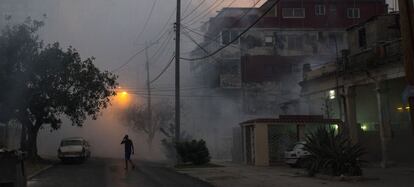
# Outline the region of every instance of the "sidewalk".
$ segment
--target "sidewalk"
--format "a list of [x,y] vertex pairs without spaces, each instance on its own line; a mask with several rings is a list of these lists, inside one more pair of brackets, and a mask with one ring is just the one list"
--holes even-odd
[[306,177],[302,169],[291,168],[283,165],[271,167],[257,167],[227,163],[215,163],[220,165],[224,165],[224,167],[209,168],[195,168],[177,169],[178,172],[186,174],[210,183],[218,187],[226,187],[230,186],[239,187],[266,187],[283,186],[302,187],[306,186],[313,187],[326,186],[345,187],[352,186],[375,187],[389,186],[410,187],[414,185],[414,167],[396,167],[387,169],[375,168],[364,168],[364,176],[365,180],[361,181],[348,181],[322,180],[324,179]]

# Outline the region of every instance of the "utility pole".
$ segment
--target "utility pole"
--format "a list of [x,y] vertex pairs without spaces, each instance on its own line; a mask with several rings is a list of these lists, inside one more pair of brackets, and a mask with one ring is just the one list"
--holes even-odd
[[181,17],[181,0],[177,0],[176,19],[175,28],[176,34],[175,41],[176,39],[175,58],[175,141],[178,142],[180,141],[180,37]]
[[149,128],[152,128],[152,117],[151,100],[151,90],[150,79],[149,62],[148,51],[149,45],[147,41],[145,44],[145,50],[146,62],[147,80],[147,94],[148,94],[147,98],[147,102],[148,106],[147,105],[148,118],[148,122]]
[[[401,27],[402,40],[402,44],[404,55],[405,69],[406,77],[409,87],[411,93],[414,89],[414,4],[413,0],[399,0],[400,19]],[[410,108],[410,114],[412,127],[414,132],[414,95],[409,95],[408,101]]]

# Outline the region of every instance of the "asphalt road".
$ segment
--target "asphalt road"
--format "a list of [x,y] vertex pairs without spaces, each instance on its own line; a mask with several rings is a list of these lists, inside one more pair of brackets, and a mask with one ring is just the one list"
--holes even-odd
[[132,186],[147,187],[157,187],[161,186],[170,187],[210,187],[210,185],[201,181],[185,175],[177,173],[161,164],[145,162],[138,162],[138,167],[133,170],[125,171],[123,164],[123,160],[111,159],[91,159],[81,164],[59,164],[41,173],[28,181],[28,187],[106,187],[128,187]]

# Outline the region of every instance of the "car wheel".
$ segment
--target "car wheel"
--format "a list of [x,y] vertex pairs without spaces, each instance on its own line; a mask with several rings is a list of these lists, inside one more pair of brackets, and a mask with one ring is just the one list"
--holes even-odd
[[298,166],[296,167],[302,168],[306,168],[308,165],[308,160],[304,158],[300,158],[302,159],[299,159],[296,165]]

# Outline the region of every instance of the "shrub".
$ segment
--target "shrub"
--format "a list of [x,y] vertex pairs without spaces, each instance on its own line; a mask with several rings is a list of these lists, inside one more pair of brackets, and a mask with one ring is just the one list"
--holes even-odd
[[208,149],[204,140],[192,140],[190,141],[185,141],[176,143],[176,150],[180,158],[183,163],[187,163],[189,162],[195,165],[201,165],[206,164],[210,162],[210,155]]
[[[163,147],[163,151],[167,159],[171,161],[176,162],[177,156],[175,143],[174,138],[175,140],[175,127],[173,124],[169,124],[168,126],[160,128],[160,132],[166,137],[161,140],[161,144]],[[180,136],[181,140],[188,141],[192,139],[192,137],[184,131],[181,131],[181,135]]]
[[332,128],[318,128],[315,132],[308,135],[306,141],[305,150],[309,151],[312,154],[306,158],[306,166],[308,173],[312,176],[317,173],[322,173],[337,176],[345,175],[346,176],[362,176],[361,162],[360,158],[364,153],[363,147],[359,144],[353,144],[347,136],[342,132],[338,132]]

